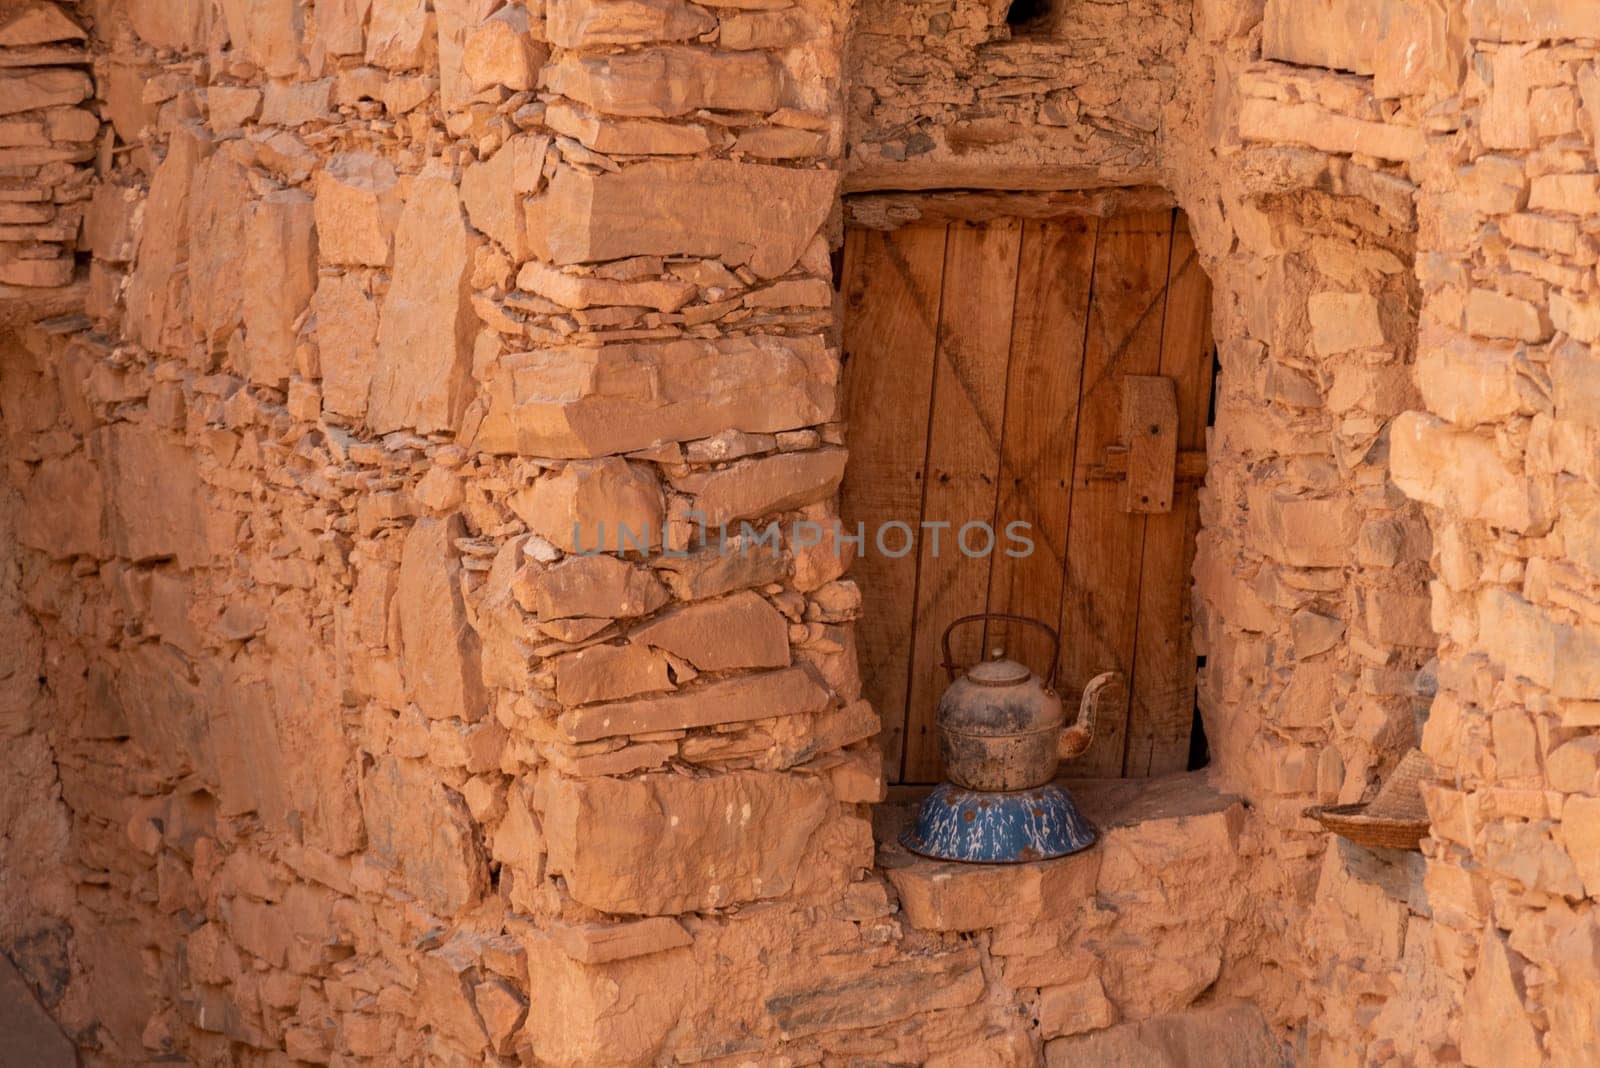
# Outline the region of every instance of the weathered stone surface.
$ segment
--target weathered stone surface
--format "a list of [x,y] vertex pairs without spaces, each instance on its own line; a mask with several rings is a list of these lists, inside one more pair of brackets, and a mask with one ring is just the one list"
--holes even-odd
[[444,916],[451,916],[478,901],[488,888],[487,863],[470,814],[460,795],[442,784],[424,763],[388,756],[379,761],[362,781],[361,800],[370,845],[376,858],[402,872],[406,888],[431,909]]
[[377,357],[378,303],[370,295],[359,277],[347,274],[322,277],[313,298],[314,328],[322,373],[322,402],[325,409],[358,420],[364,417]]
[[670,279],[628,282],[568,273],[536,261],[526,263],[518,273],[517,283],[520,288],[567,307],[577,309],[613,305],[650,307],[662,312],[675,312],[697,296],[699,288],[691,283]]
[[367,416],[369,425],[380,433],[408,427],[422,433],[454,428],[468,399],[472,344],[478,323],[470,302],[471,258],[469,241],[454,183],[438,172],[416,178],[396,231],[395,252],[396,269],[380,313],[378,352]]
[[842,480],[847,452],[841,448],[828,448],[808,452],[784,453],[764,458],[740,461],[719,470],[693,474],[672,480],[676,489],[694,495],[696,509],[703,514],[708,525],[719,525],[743,518],[757,518],[795,509],[835,495]]
[[1533,41],[1568,38],[1600,38],[1600,12],[1584,4],[1576,4],[1566,0],[1466,0],[1465,9],[1471,33],[1475,37],[1512,42]]
[[513,91],[531,90],[535,87],[538,71],[547,58],[547,50],[531,37],[529,12],[518,3],[505,6],[468,31],[464,45],[462,69],[473,91],[480,92],[499,85]]
[[1249,514],[1250,528],[1259,548],[1281,562],[1300,567],[1338,567],[1351,561],[1360,518],[1351,501],[1342,497],[1315,499],[1275,494],[1262,489],[1251,494]]
[[606,737],[717,725],[780,716],[816,713],[828,707],[831,694],[807,666],[797,666],[764,673],[738,676],[699,686],[669,696],[611,703],[567,712],[559,719],[559,729],[565,739],[577,743]]
[[779,896],[792,887],[813,832],[822,824],[832,806],[825,787],[814,778],[779,773],[744,771],[697,779],[654,773],[630,780],[590,779],[556,783],[552,790],[545,823],[551,870],[564,875],[573,898],[596,909],[650,916],[710,909]]
[[630,631],[630,639],[681,657],[703,672],[755,668],[788,667],[790,660],[786,619],[764,598],[753,592],[745,591],[722,598],[679,608]]
[[831,171],[787,168],[718,160],[644,162],[617,173],[589,174],[566,166],[555,173],[547,197],[528,203],[528,230],[536,255],[559,264],[594,262],[644,254],[717,256],[730,266],[747,265],[760,277],[773,277],[789,270],[818,231],[837,193],[838,175]]
[[479,452],[581,458],[638,450],[661,442],[694,440],[730,427],[751,432],[771,432],[822,423],[833,417],[837,360],[819,338],[764,335],[711,341],[685,340],[662,343],[614,344],[598,348],[539,350],[506,358],[489,386],[489,411],[474,442]]
[[127,9],[129,19],[136,33],[144,40],[155,47],[181,52],[202,50],[211,6],[201,0],[132,0]]
[[1600,797],[1572,797],[1567,799],[1563,808],[1559,838],[1582,878],[1585,890],[1591,897],[1600,891]]
[[543,70],[544,86],[603,113],[631,117],[675,117],[699,109],[769,112],[780,104],[780,72],[770,56],[754,52],[718,52],[684,46],[669,46],[602,57],[567,54]]
[[395,169],[388,160],[366,153],[346,153],[333,157],[315,179],[315,210],[319,253],[324,264],[382,266],[389,264],[391,246],[402,208]]
[[279,387],[295,370],[293,359],[298,324],[317,286],[317,235],[312,198],[303,192],[291,189],[272,192],[255,204],[246,227],[243,317],[246,334],[247,374],[254,383]]
[[1039,1011],[1040,1032],[1046,1039],[1076,1035],[1109,1027],[1117,1021],[1116,1008],[1109,1002],[1098,976],[1080,981],[1041,989]]
[[1151,1068],[1176,1068],[1213,1063],[1248,1068],[1280,1068],[1286,1057],[1257,1006],[1241,1002],[1222,1002],[1186,1012],[1121,1025],[1092,1034],[1050,1041],[1045,1048],[1047,1068],[1066,1068],[1077,1065],[1139,1065]]
[[168,153],[155,172],[145,204],[136,263],[124,292],[127,332],[144,347],[155,352],[182,351],[189,342],[187,298],[190,200],[195,170],[210,151],[209,137],[193,126],[176,132],[170,141]]
[[683,0],[550,0],[547,11],[549,41],[557,46],[577,49],[686,40],[697,37],[716,27],[717,19],[706,9]]
[[674,686],[665,657],[642,645],[629,644],[615,645],[601,644],[555,658],[556,697],[564,705],[573,706],[632,697],[640,694],[672,690]]
[[726,15],[721,19],[718,41],[721,47],[733,49],[787,48],[811,37],[815,32],[814,26],[799,9],[741,12]]
[[613,457],[569,463],[558,473],[538,480],[509,499],[510,506],[532,531],[565,551],[605,552],[648,551],[661,544],[665,503],[660,484],[650,467]]
[[572,556],[527,578],[524,590],[518,593],[519,602],[542,620],[578,618],[629,618],[649,614],[667,602],[667,591],[650,571],[627,563],[613,556]]
[[453,542],[464,535],[464,525],[458,516],[442,520],[418,519],[406,535],[396,589],[403,667],[408,695],[429,719],[457,718],[474,723],[487,712],[487,700],[483,689],[477,636],[468,624],[459,584],[460,562]]

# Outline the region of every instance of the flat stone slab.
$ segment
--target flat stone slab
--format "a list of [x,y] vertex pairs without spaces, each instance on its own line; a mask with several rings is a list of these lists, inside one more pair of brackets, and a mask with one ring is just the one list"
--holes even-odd
[[1199,1068],[1211,1065],[1226,1065],[1230,1068],[1281,1068],[1291,1063],[1282,1045],[1274,1038],[1260,1009],[1246,1002],[1221,1002],[1181,1012],[1123,1024],[1081,1036],[1051,1040],[1045,1047],[1047,1068],[1075,1068],[1086,1065],[1138,1068]]
[[975,864],[934,860],[913,854],[898,843],[900,833],[915,815],[918,790],[900,790],[901,800],[877,806],[873,814],[879,867],[898,891],[904,920],[917,929],[940,931],[975,931],[1060,915],[1099,892],[1119,890],[1128,876],[1127,863],[1114,864],[1110,877],[1118,887],[1103,886],[1103,862],[1107,856],[1158,847],[1165,842],[1194,843],[1207,838],[1228,849],[1244,811],[1241,799],[1214,789],[1204,772],[1142,780],[1059,780],[1101,832],[1101,841],[1079,853],[1058,859],[1014,864]]

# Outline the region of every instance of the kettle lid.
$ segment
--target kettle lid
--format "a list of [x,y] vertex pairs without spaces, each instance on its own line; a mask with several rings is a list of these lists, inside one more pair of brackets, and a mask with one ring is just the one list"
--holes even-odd
[[995,648],[990,655],[990,659],[974,666],[966,672],[965,678],[975,683],[987,686],[998,686],[1013,685],[1027,681],[1032,675],[1030,669],[1021,663],[1005,658],[1003,649]]

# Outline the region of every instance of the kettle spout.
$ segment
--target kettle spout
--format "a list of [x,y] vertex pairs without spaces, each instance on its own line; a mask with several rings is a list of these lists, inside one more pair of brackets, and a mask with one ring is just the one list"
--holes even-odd
[[1087,751],[1094,737],[1098,705],[1104,690],[1111,685],[1122,681],[1123,675],[1115,671],[1104,673],[1093,678],[1084,689],[1077,721],[1062,732],[1059,744],[1059,758],[1064,761],[1075,759]]

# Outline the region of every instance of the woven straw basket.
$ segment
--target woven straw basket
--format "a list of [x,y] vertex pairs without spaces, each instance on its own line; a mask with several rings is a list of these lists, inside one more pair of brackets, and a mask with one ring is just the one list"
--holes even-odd
[[1329,830],[1361,845],[1414,851],[1419,849],[1421,839],[1428,834],[1429,822],[1419,784],[1433,775],[1432,764],[1419,749],[1411,749],[1371,801],[1355,804],[1315,807],[1307,810],[1306,815],[1317,820]]

